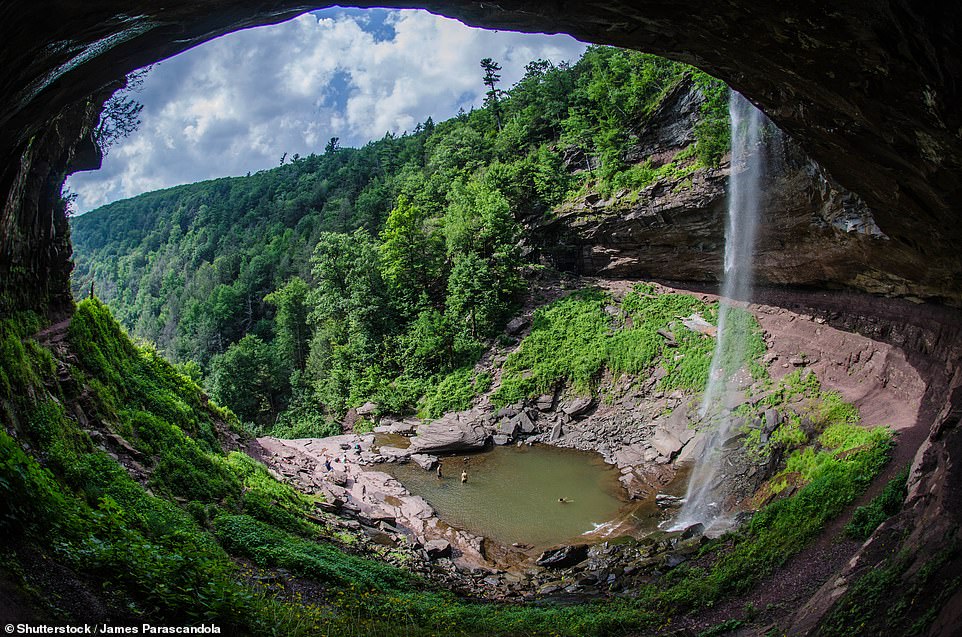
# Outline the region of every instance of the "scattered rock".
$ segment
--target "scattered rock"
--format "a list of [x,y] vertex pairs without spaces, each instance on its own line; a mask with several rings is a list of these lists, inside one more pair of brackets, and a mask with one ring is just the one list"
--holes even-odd
[[492,437],[492,442],[496,445],[500,446],[507,445],[511,440],[510,436],[503,434],[497,434]]
[[496,418],[505,418],[510,419],[516,417],[521,411],[519,406],[514,405],[510,405],[500,408],[495,414]]
[[548,411],[552,408],[554,401],[554,395],[545,394],[538,397],[535,402],[535,405],[538,410],[543,412]]
[[549,437],[549,442],[554,442],[561,438],[563,434],[563,425],[561,422],[557,422],[552,428]]
[[679,343],[677,343],[674,335],[670,331],[663,329],[658,329],[657,334],[663,337],[666,342],[666,346],[671,347],[677,347]]

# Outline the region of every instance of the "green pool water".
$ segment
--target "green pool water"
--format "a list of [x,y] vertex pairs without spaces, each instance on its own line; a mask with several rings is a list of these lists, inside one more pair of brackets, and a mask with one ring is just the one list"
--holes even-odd
[[[490,538],[504,544],[523,543],[541,547],[570,541],[617,517],[625,505],[617,470],[604,463],[599,455],[547,446],[497,447],[487,453],[442,458],[442,479],[412,463],[397,465],[381,465],[377,468],[393,475],[413,493],[423,496],[449,524]],[[462,485],[459,477],[463,469],[468,473],[468,481]],[[562,504],[560,497],[569,501]]]

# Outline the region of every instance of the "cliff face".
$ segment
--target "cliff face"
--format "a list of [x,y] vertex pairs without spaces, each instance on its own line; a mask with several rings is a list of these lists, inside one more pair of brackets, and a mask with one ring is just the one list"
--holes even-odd
[[[624,189],[607,198],[594,194],[565,205],[553,218],[528,222],[540,250],[548,261],[561,268],[603,277],[643,277],[715,283],[722,269],[728,179],[731,167],[726,158],[717,168],[704,168],[669,176],[639,190]],[[756,250],[755,273],[758,284],[859,289],[880,295],[922,298],[940,295],[937,291],[902,273],[926,269],[919,256],[879,230],[874,213],[860,197],[842,187],[791,139],[772,134],[767,151],[766,195]],[[694,86],[685,82],[665,100],[647,124],[634,153],[636,160],[648,159],[657,169],[694,142],[694,126],[701,98]]]
[[[378,6],[420,6],[477,25],[531,31],[564,31],[586,41],[636,48],[692,63],[723,79],[758,104],[843,186],[861,197],[871,214],[871,223],[862,205],[805,161],[786,161],[785,192],[793,192],[762,239],[760,267],[770,282],[852,286],[867,291],[922,297],[957,305],[962,301],[962,223],[962,91],[961,6],[893,0],[879,3],[839,0],[830,6],[806,0],[764,7],[744,0],[693,3],[512,0],[493,3],[462,0],[377,3]],[[301,0],[173,0],[166,2],[94,0],[80,3],[7,3],[0,11],[4,47],[0,57],[0,312],[26,306],[58,313],[67,311],[70,249],[58,191],[66,171],[98,163],[89,145],[89,129],[101,99],[87,100],[130,71],[230,31],[284,19],[319,5]],[[856,596],[849,583],[901,548],[907,548],[910,562],[892,578],[891,588],[910,590],[939,554],[943,565],[956,565],[958,558],[943,554],[959,532],[962,388],[955,312],[941,322],[903,329],[904,311],[881,317],[873,305],[856,327],[897,343],[932,372],[923,414],[934,426],[914,465],[909,500],[900,516],[872,540],[849,571],[818,594],[800,616],[799,632]],[[646,192],[643,205],[615,202],[602,208],[619,212],[580,225],[575,211],[545,229],[574,248],[566,253],[585,270],[625,274],[673,266],[671,277],[708,278],[719,250],[722,169],[693,178],[686,208],[711,212],[691,220],[668,205],[665,191]],[[947,598],[934,629],[950,635],[958,621]],[[812,188],[810,174],[822,175]]]

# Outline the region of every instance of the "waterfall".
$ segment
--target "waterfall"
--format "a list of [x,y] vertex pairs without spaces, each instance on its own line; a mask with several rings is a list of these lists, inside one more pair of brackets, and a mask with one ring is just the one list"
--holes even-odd
[[749,301],[752,288],[753,252],[758,220],[762,178],[766,168],[766,157],[760,145],[762,132],[766,122],[766,117],[738,92],[731,91],[729,106],[731,129],[731,155],[723,273],[716,342],[707,384],[700,409],[700,417],[711,428],[707,436],[703,453],[692,470],[685,502],[673,527],[677,529],[701,522],[708,529],[727,526],[729,521],[720,501],[725,495],[717,483],[717,475],[724,460],[723,447],[730,434],[732,422],[731,409],[743,401],[742,388],[751,381],[748,373],[747,346],[749,325],[745,315],[733,307],[733,300]]

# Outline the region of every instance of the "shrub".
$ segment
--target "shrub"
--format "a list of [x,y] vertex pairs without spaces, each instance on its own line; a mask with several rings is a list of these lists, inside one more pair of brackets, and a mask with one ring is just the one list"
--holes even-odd
[[898,475],[888,482],[880,494],[873,499],[869,504],[857,508],[845,528],[845,534],[854,539],[865,540],[887,519],[899,511],[907,495],[906,483],[909,471],[907,466]]

